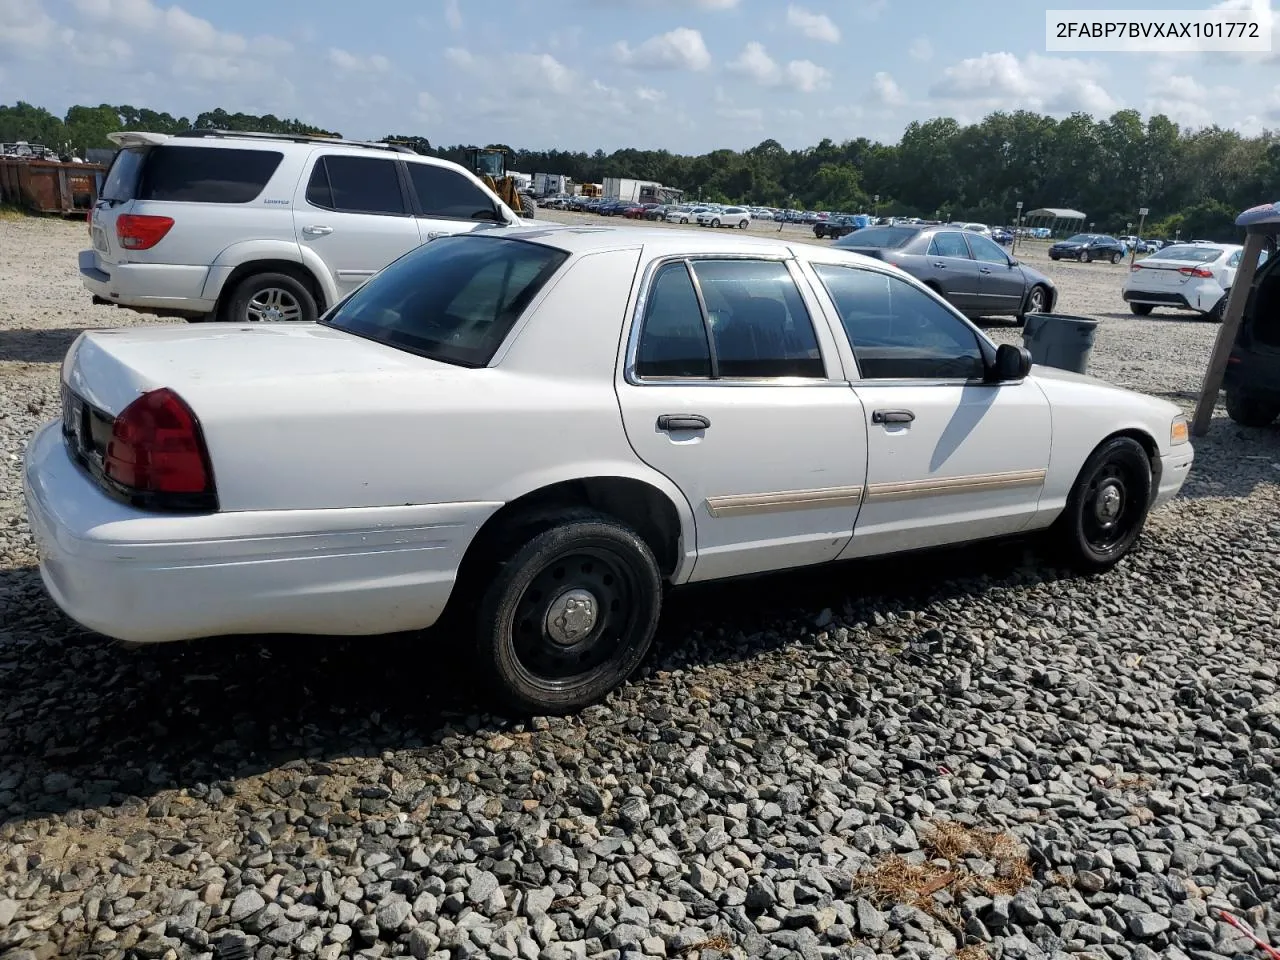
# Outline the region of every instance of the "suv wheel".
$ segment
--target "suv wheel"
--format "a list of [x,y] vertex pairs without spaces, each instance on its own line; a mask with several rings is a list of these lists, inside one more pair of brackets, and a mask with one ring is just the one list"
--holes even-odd
[[251,275],[240,281],[225,305],[220,319],[229,322],[315,322],[319,312],[314,297],[304,284],[288,274],[269,272]]
[[1239,387],[1228,387],[1225,392],[1225,404],[1229,417],[1238,424],[1249,427],[1267,427],[1280,415],[1280,402],[1260,398]]

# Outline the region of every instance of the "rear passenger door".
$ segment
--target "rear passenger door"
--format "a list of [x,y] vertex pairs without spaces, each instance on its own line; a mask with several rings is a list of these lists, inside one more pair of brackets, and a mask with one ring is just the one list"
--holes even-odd
[[298,244],[315,252],[333,277],[340,297],[351,292],[381,269],[420,243],[419,228],[411,213],[408,195],[397,159],[387,156],[356,156],[324,153],[317,155],[309,177],[303,178],[294,205],[294,220]]
[[441,236],[470,232],[482,227],[507,224],[506,218],[487,190],[455,170],[435,164],[409,161],[405,164],[413,194],[414,206],[420,237],[423,242]]
[[973,313],[982,310],[980,265],[972,257],[964,235],[961,231],[941,231],[932,237],[925,256],[926,273],[918,278],[937,286],[951,303],[963,311]]
[[866,472],[867,432],[858,396],[848,387],[831,331],[797,285],[791,264],[782,259],[707,257],[667,259],[650,270],[633,323],[625,365],[616,384],[626,434],[638,457],[678,485],[695,511],[697,559],[691,579],[702,581],[833,560],[851,539]]

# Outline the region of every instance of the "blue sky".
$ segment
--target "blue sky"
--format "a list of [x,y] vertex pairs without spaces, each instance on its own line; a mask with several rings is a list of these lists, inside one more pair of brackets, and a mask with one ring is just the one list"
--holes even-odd
[[[1211,5],[1175,0],[1086,3],[1015,0],[527,0],[225,0],[168,5],[154,0],[0,0],[0,101],[28,100],[61,113],[70,103],[128,103],[190,116],[213,107],[302,118],[354,138],[418,133],[437,143],[503,142],[535,148],[612,149],[629,146],[688,152],[747,147],[771,136],[791,148],[860,136],[895,141],[908,121],[942,115],[973,122],[992,110],[1026,108],[1062,115],[1078,109],[1105,116],[1122,107],[1165,113],[1188,127],[1215,123],[1251,133],[1280,126],[1280,33],[1269,54],[1046,54],[1044,8],[1206,9]],[[1226,0],[1215,7],[1265,7],[1269,0]]]

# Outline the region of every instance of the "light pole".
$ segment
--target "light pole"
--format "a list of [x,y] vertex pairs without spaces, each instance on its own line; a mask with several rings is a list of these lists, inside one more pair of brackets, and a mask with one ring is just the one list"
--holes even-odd
[[1011,245],[1011,253],[1015,252],[1018,238],[1020,232],[1022,212],[1024,204],[1022,200],[1016,201],[1016,210],[1014,236]]
[[878,220],[878,208],[880,200],[880,195],[877,194],[873,196],[873,218]]
[[[1139,208],[1140,220],[1137,237],[1139,242],[1143,242],[1143,237],[1145,217],[1149,213],[1149,208],[1145,207]],[[1135,243],[1131,255],[1131,265],[1136,261],[1137,243]]]

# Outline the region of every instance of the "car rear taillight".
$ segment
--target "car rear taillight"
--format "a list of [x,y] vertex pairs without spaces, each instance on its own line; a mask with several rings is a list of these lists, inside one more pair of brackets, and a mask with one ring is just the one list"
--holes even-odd
[[118,240],[123,248],[131,250],[144,250],[152,248],[167,234],[174,224],[174,220],[169,217],[146,215],[126,214],[118,217],[116,221],[116,229]]
[[156,506],[195,509],[216,509],[211,469],[201,428],[193,412],[177,394],[165,387],[142,395],[131,403],[115,418],[103,462],[103,471],[107,479],[123,492]]
[[1130,267],[1131,272],[1136,272],[1145,269],[1143,265],[1136,263],[1132,263]]
[[1212,278],[1213,274],[1211,270],[1203,267],[1181,267],[1178,272],[1183,275],[1191,277],[1206,278]]

